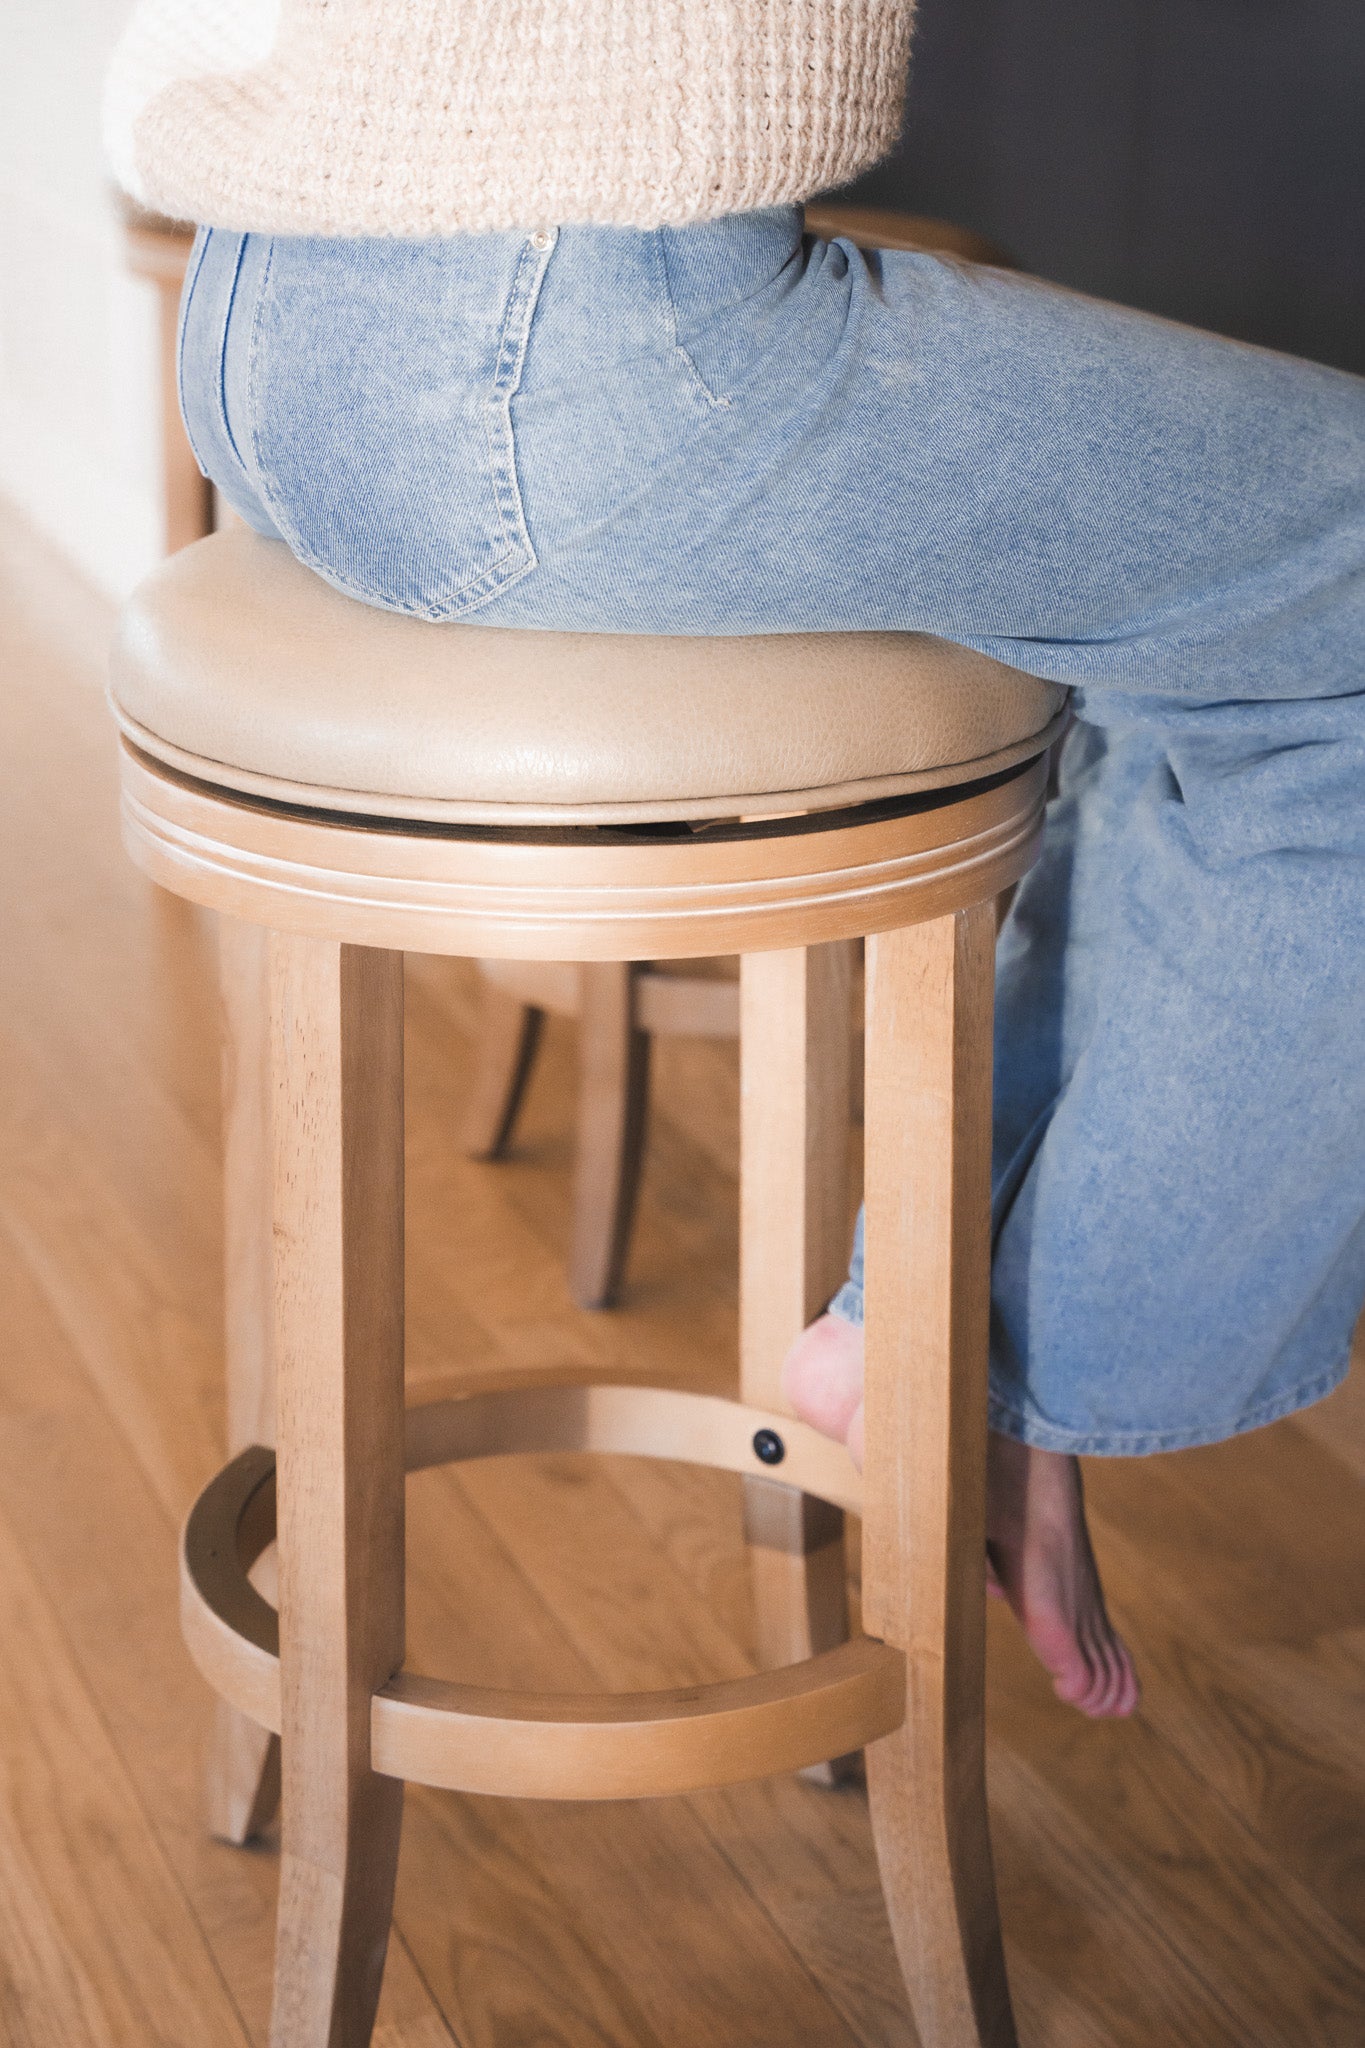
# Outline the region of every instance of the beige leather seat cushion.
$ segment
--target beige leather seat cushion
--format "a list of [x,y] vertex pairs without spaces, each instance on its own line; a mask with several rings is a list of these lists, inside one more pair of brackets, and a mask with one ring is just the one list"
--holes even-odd
[[867,633],[720,639],[596,635],[434,624],[380,611],[338,594],[277,543],[234,529],[176,554],[144,583],[125,610],[114,652],[112,698],[131,741],[170,766],[240,792],[358,813],[457,822],[547,824],[686,819],[828,807],[973,779],[1034,755],[1061,711],[1062,689],[928,636]]

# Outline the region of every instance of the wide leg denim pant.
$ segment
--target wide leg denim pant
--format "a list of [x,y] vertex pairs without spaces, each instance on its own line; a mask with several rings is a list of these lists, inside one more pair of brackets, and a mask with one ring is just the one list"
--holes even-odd
[[[1000,942],[991,1421],[1004,1432],[1055,1450],[1137,1454],[1227,1437],[1321,1397],[1342,1375],[1365,1290],[1365,382],[956,261],[803,241],[793,210],[655,232],[568,227],[417,243],[201,235],[187,286],[181,369],[186,418],[203,466],[246,518],[356,597],[433,619],[612,632],[931,631],[1073,688],[1076,714],[1042,862],[1024,882]],[[836,1312],[861,1317],[861,1248]]]

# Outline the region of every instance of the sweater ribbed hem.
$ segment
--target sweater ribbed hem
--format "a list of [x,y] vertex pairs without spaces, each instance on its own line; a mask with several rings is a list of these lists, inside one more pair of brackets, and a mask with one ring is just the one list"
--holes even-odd
[[[142,201],[175,216],[236,229],[287,234],[438,236],[546,224],[613,224],[652,229],[797,201],[846,182],[886,153],[900,132],[913,0],[540,0],[355,0],[344,11],[313,0],[284,0],[269,56],[245,70],[215,69],[205,23],[227,0],[142,0],[117,55],[109,102],[129,132],[111,136],[111,152]],[[167,59],[168,20],[181,37],[182,54]],[[148,56],[148,22],[155,28],[155,67]],[[153,89],[139,96],[139,64]]]

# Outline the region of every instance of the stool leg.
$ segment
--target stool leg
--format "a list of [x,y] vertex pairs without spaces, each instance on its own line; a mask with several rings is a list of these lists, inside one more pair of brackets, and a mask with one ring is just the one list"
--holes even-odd
[[[219,930],[220,990],[223,1025],[224,1249],[228,1455],[234,1456],[252,1444],[275,1444],[271,1286],[271,1173],[268,1118],[269,1010],[267,977],[268,935],[262,928],[224,919]],[[240,1846],[269,1825],[279,1801],[279,1739],[221,1700],[216,1703],[206,1779],[208,1829],[218,1838]],[[274,1588],[261,1584],[268,1598]]]
[[462,1147],[468,1156],[482,1160],[500,1159],[511,1139],[540,1042],[545,1011],[524,1003],[486,978],[482,984],[476,1074],[464,1121]]
[[1016,2041],[999,1928],[984,1781],[985,1505],[994,906],[990,904],[870,940],[868,969],[867,1260],[867,1441],[864,1519],[864,1615],[867,1631],[906,1651],[908,1687],[906,1723],[866,1752],[873,1825],[893,1932],[923,2048],[1013,2048]]
[[635,1020],[635,968],[631,963],[603,962],[582,965],[579,1017],[579,1089],[570,1280],[575,1301],[583,1308],[609,1307],[620,1288],[642,1168],[647,1112],[650,1039]]
[[271,934],[270,948],[276,1355],[278,1371],[278,1518],[283,1766],[283,1829],[272,2048],[364,2048],[370,2039],[389,1935],[404,1786],[371,1771],[370,1699],[400,1666],[403,1654],[403,1195],[402,956],[323,940]]
[[[741,1398],[751,1405],[781,1410],[781,1364],[792,1343],[845,1277],[848,1248],[847,1165],[850,1114],[850,949],[843,943],[748,955],[741,961]],[[849,1634],[843,1520],[841,1512],[764,1478],[745,1479],[745,1528],[755,1589],[759,1660],[765,1669],[798,1662],[841,1643]],[[852,1759],[836,1759],[805,1774],[827,1784],[848,1774]]]

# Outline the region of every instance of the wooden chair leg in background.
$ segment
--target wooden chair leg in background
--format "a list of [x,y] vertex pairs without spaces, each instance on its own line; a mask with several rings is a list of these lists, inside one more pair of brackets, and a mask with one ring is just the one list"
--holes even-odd
[[596,1309],[614,1306],[623,1280],[642,1165],[648,1106],[651,1040],[657,1036],[726,1040],[738,1037],[739,1009],[735,961],[673,963],[568,963],[494,960],[479,962],[482,984],[477,1071],[464,1125],[463,1148],[471,1158],[491,1160],[506,1156],[547,1015],[570,1017],[577,1023],[579,1079],[570,1279],[579,1306]]
[[628,1247],[643,1161],[647,1116],[650,1040],[636,1019],[636,968],[629,962],[586,963],[580,968],[579,1079],[570,1281],[575,1300],[583,1309],[609,1306],[618,1292]]
[[[272,1343],[271,1206],[272,1183],[269,1132],[269,1060],[268,935],[263,928],[225,919],[219,926],[219,970],[223,1055],[224,1232],[225,1343],[228,1457],[254,1444],[270,1446],[275,1442],[275,1380]],[[206,1784],[208,1826],[215,1837],[240,1846],[269,1826],[278,1805],[280,1780],[279,1739],[218,1699],[211,1737]],[[262,1593],[273,1598],[274,1586],[264,1577],[274,1558],[268,1553],[254,1575]]]
[[[851,948],[841,943],[812,948],[746,954],[741,962],[741,1399],[761,1408],[783,1410],[779,1373],[788,1348],[843,1282],[848,1256],[848,1160],[851,1066],[849,1019]],[[753,1574],[760,1664],[773,1669],[833,1648],[846,1639],[849,1627],[843,1514],[771,1480],[745,1479],[745,1529]],[[832,1784],[849,1775],[854,1759],[841,1758],[805,1775]]]
[[481,987],[476,1070],[460,1143],[470,1158],[492,1161],[502,1157],[512,1138],[543,1031],[546,1011],[523,1001],[485,977]]
[[[648,1105],[650,1040],[636,1017],[640,970],[633,963],[532,964],[530,978],[544,977],[551,1009],[577,1017],[579,1070],[569,1279],[574,1299],[582,1308],[601,1309],[615,1304],[627,1256],[643,1161]],[[477,1070],[465,1121],[462,1148],[475,1159],[498,1160],[510,1143],[542,1035],[547,1010],[499,981],[500,962],[485,970],[482,989]],[[519,980],[528,974],[523,963],[516,963]]]
[[161,448],[163,487],[163,530],[165,551],[171,554],[214,530],[214,493],[198,466],[180,416],[178,393],[178,332],[181,291],[194,236],[193,227],[146,212],[121,199],[125,217],[125,243],[130,270],[152,282],[157,290],[160,351]]
[[867,1297],[867,1457],[864,1500],[863,1605],[866,1630],[906,1652],[908,1689],[906,1723],[866,1751],[873,1825],[893,1933],[920,2037],[938,2048],[1016,2048],[1002,1948],[986,1807],[984,1722],[986,1445],[993,986],[996,909],[989,901],[958,914],[871,939],[868,946]]
[[283,1774],[282,1849],[272,2048],[362,2048],[370,2039],[389,1936],[404,1785],[371,1769],[371,1699],[402,1664],[404,1649],[403,1179],[402,954],[272,933],[270,951],[276,1360],[278,1373],[278,1526]]

